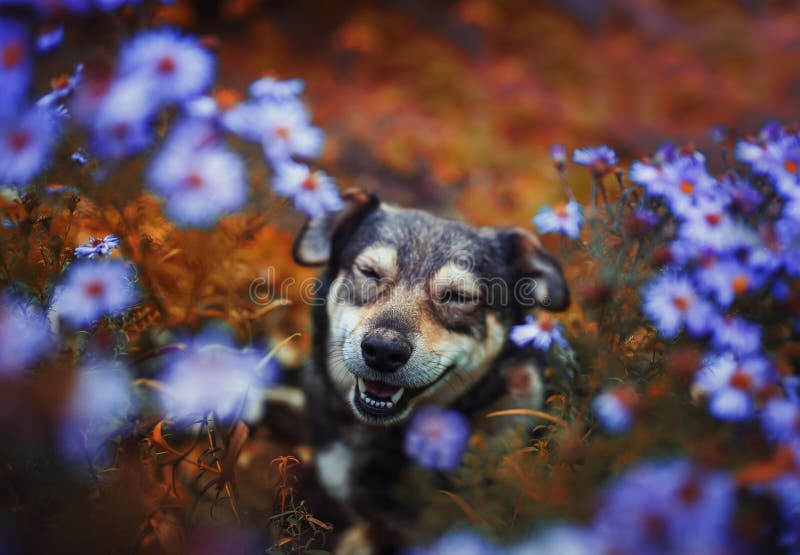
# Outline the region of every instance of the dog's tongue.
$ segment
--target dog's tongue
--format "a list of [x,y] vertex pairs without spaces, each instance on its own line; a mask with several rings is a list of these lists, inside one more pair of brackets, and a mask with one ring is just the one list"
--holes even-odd
[[380,381],[364,380],[365,392],[375,397],[381,397],[388,398],[395,394],[400,388]]

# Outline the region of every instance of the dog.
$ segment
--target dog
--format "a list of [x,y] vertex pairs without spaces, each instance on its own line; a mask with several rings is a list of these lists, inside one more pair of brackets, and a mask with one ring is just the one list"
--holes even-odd
[[411,462],[403,450],[404,429],[417,408],[426,405],[448,406],[476,419],[493,409],[540,406],[543,388],[538,364],[508,341],[509,330],[535,308],[551,311],[565,310],[570,302],[569,290],[558,260],[542,246],[535,233],[520,227],[496,228],[475,226],[439,217],[424,211],[395,206],[357,189],[343,193],[343,209],[306,222],[293,244],[293,256],[298,265],[324,266],[312,309],[313,327],[312,361],[303,378],[311,443],[318,479],[325,491],[345,508],[356,525],[340,542],[338,553],[390,552],[401,544],[402,524],[410,518],[392,497],[392,486],[400,481]]

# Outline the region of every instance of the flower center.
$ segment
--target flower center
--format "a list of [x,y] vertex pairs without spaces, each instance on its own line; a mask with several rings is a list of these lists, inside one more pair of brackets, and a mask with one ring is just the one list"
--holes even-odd
[[543,319],[539,322],[539,326],[541,330],[545,332],[549,332],[553,330],[555,326],[554,322],[551,320],[547,319]]
[[104,243],[103,239],[96,239],[92,241],[91,246],[93,247],[97,247],[103,244]]
[[85,292],[87,296],[95,298],[102,296],[105,290],[105,286],[102,282],[98,281],[94,281],[89,283],[85,286]]
[[202,187],[204,183],[203,177],[194,171],[187,176],[186,181],[186,185],[191,189],[198,189]]
[[743,390],[749,390],[752,384],[752,380],[750,376],[742,371],[738,369],[731,377],[730,382],[730,386],[736,389]]
[[157,66],[157,71],[161,74],[166,75],[170,75],[174,73],[176,69],[176,64],[173,58],[169,56],[164,56],[158,61]]
[[748,291],[749,286],[749,282],[748,277],[742,274],[738,274],[733,278],[732,283],[732,288],[733,292],[737,295],[741,295]]
[[316,179],[313,174],[307,177],[302,183],[301,188],[307,191],[313,191],[318,188],[318,184]]
[[130,132],[130,127],[128,123],[124,122],[121,122],[114,125],[111,130],[111,134],[116,138],[120,140],[124,140],[128,136]]
[[14,41],[6,46],[3,50],[2,55],[2,64],[4,68],[11,68],[19,64],[23,60],[25,52],[23,44],[19,41]]
[[288,140],[290,135],[290,131],[288,127],[281,125],[283,126],[278,126],[275,130],[275,135],[279,138],[283,140]]
[[710,213],[712,214],[707,214],[705,217],[706,222],[711,226],[715,227],[720,224],[721,220],[722,219],[720,214],[716,213]]
[[690,479],[679,489],[678,494],[679,498],[687,505],[693,505],[701,498],[701,489],[699,484],[694,480]]
[[694,191],[694,184],[688,181],[682,181],[680,185],[680,189],[684,194],[689,195],[693,193]]
[[8,141],[9,145],[13,151],[18,152],[22,151],[30,145],[31,141],[31,135],[26,131],[20,130],[12,133],[9,137]]
[[691,299],[685,296],[676,296],[671,299],[673,304],[679,311],[684,312],[688,309],[691,304]]
[[792,160],[788,160],[784,162],[784,168],[790,173],[794,174],[798,173],[799,165],[797,161]]
[[556,214],[558,218],[565,219],[569,217],[568,211],[567,210],[566,205],[561,205],[554,209],[555,214]]

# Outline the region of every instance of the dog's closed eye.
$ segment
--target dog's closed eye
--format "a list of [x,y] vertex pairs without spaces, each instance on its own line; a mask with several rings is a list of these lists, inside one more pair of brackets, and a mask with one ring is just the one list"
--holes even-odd
[[367,266],[356,264],[354,267],[356,271],[366,278],[372,280],[378,281],[382,279],[382,274],[377,270],[369,266]]

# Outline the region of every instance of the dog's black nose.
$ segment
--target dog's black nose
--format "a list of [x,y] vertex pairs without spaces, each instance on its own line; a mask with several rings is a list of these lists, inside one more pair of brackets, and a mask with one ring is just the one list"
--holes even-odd
[[393,372],[400,368],[410,358],[412,351],[412,346],[408,341],[401,337],[385,337],[378,335],[369,335],[361,342],[362,355],[365,362],[369,367],[377,371],[384,372]]

